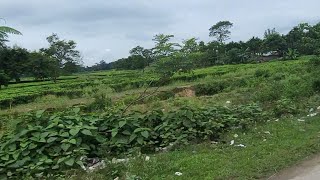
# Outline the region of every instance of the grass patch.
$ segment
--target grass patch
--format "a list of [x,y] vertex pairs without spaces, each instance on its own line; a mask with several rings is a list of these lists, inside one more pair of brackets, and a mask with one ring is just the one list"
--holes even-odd
[[[246,133],[240,132],[235,130],[224,138],[225,144],[221,143],[217,144],[206,143],[198,145],[188,146],[176,151],[160,154],[152,155],[150,161],[145,161],[140,159],[132,161],[124,167],[122,167],[122,171],[128,171],[120,173],[124,176],[137,176],[143,179],[215,179],[257,179],[266,178],[291,165],[319,151],[320,149],[320,117],[309,119],[305,122],[298,122],[297,119],[282,119],[278,121],[271,121],[263,125],[258,125]],[[92,174],[81,174],[81,179],[103,179],[107,177],[101,176],[107,172],[102,171]],[[244,144],[247,148],[236,147],[229,144],[230,140],[235,140],[235,144]],[[176,176],[174,172],[181,172],[183,176]],[[233,138],[234,134],[238,134],[238,138]],[[116,176],[111,176],[107,178],[116,178]],[[79,176],[73,176],[77,180]]]

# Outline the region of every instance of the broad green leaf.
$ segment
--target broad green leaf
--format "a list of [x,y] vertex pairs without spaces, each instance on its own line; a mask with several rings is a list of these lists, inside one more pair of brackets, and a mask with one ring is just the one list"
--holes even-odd
[[76,162],[76,165],[77,163],[80,167],[84,167],[84,166],[83,162],[79,160],[79,161]]
[[72,144],[76,144],[77,143],[76,139],[70,139],[68,142]]
[[119,124],[119,128],[122,128],[126,123],[126,121],[120,121]]
[[68,132],[64,132],[59,135],[62,137],[69,137],[70,136]]
[[92,136],[92,134],[90,130],[85,129],[80,132],[85,135]]
[[41,133],[40,137],[43,138],[45,138],[51,133],[47,132],[43,132],[45,133]]
[[47,139],[47,143],[49,143],[53,142],[59,138],[56,137],[51,137]]
[[136,134],[132,134],[130,137],[129,142],[130,143],[138,136]]
[[73,109],[73,111],[76,115],[77,114],[80,112],[80,108],[78,107],[77,107]]
[[36,148],[38,146],[36,145],[37,144],[31,143],[28,148],[29,149],[31,150],[32,149]]
[[71,145],[66,143],[62,143],[64,144],[60,144],[62,145],[60,146],[62,150],[67,151],[70,147]]
[[58,165],[56,165],[51,168],[54,170],[59,169],[60,166]]
[[132,133],[130,131],[126,130],[122,132],[122,134],[127,135],[131,135]]
[[67,159],[65,158],[67,157],[64,157],[60,158],[57,162],[57,164],[59,164]]
[[147,131],[142,131],[141,134],[143,137],[148,138],[149,136],[149,132]]
[[74,157],[70,157],[69,159],[65,161],[65,164],[69,166],[73,166],[75,161],[75,158]]
[[118,129],[114,128],[116,129],[112,129],[112,137],[115,137],[118,133]]
[[78,133],[80,130],[80,128],[76,127],[72,129],[68,132],[73,136],[75,136],[77,133],[78,135]]
[[45,111],[46,110],[40,110],[36,112],[36,118],[41,118],[43,114]]
[[137,142],[141,145],[143,145],[144,142],[142,138],[140,136],[137,140]]
[[15,160],[17,160],[20,154],[21,153],[17,151],[12,155]]

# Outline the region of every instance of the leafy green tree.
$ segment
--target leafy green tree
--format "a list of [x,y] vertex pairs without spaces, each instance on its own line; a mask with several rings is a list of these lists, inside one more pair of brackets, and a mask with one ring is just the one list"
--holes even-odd
[[285,59],[290,60],[296,60],[298,57],[298,53],[296,49],[291,49],[290,47],[286,53],[285,51]]
[[10,80],[9,76],[2,70],[0,70],[0,90],[4,84],[4,86],[7,86]]
[[269,35],[270,36],[277,34],[280,35],[279,32],[277,32],[275,28],[271,29],[267,29],[264,33],[264,38],[267,39]]
[[12,48],[3,48],[0,52],[0,69],[1,69],[8,75],[10,79],[14,79],[17,81],[15,82],[20,82],[20,78],[24,75],[28,67],[27,68],[28,58],[28,54],[29,54],[27,50],[19,47],[16,47]]
[[212,26],[209,30],[210,31],[209,34],[210,37],[214,37],[216,38],[218,42],[222,43],[229,39],[230,33],[231,35],[230,29],[233,25],[234,24],[229,21],[221,21]]
[[185,40],[181,43],[183,43],[182,47],[180,51],[187,54],[198,52],[200,49],[200,47],[199,46],[196,38],[192,38]]
[[176,52],[176,50],[175,48],[179,46],[179,44],[170,42],[170,40],[175,36],[173,35],[169,35],[159,34],[154,36],[153,41],[155,42],[155,46],[153,49],[153,54],[156,59],[160,59],[161,58],[166,57]]
[[262,47],[263,42],[260,38],[256,37],[252,37],[251,39],[246,42],[246,44],[250,53],[251,53],[251,57],[255,57],[260,54],[261,54],[263,48]]
[[52,34],[51,36],[47,37],[47,40],[50,46],[46,49],[41,49],[40,51],[45,53],[47,55],[57,60],[60,68],[62,69],[67,73],[73,73],[74,68],[68,68],[71,67],[77,67],[75,66],[81,64],[81,57],[80,52],[76,49],[77,45],[75,41],[71,40],[67,41],[68,40],[62,40],[59,38],[57,34]]
[[278,55],[283,55],[283,53],[287,47],[286,41],[285,40],[281,35],[277,33],[274,33],[267,36],[263,43],[264,50],[265,52],[276,51],[280,54]]
[[54,59],[41,52],[31,52],[29,56],[29,73],[37,80],[44,80],[45,78],[49,78],[55,81],[58,78],[60,69],[59,66],[58,62]]

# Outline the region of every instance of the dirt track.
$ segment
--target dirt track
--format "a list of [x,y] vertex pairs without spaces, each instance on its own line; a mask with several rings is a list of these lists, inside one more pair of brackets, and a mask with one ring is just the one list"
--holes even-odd
[[283,171],[267,179],[270,180],[320,180],[320,154],[318,154],[290,168],[286,169]]

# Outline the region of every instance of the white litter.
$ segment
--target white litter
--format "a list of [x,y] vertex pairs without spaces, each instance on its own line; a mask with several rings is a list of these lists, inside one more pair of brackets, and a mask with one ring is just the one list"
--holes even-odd
[[263,132],[266,134],[272,134],[268,131]]
[[278,119],[274,120],[277,122],[280,120]]
[[317,115],[317,113],[313,113],[306,116],[310,117],[313,117]]
[[230,145],[234,145],[235,141],[233,139],[230,143]]
[[319,110],[320,110],[320,106],[316,109]]
[[106,167],[105,161],[103,160],[89,167],[88,168],[88,172],[92,172],[96,170],[103,169]]
[[312,108],[308,111],[311,112],[315,111],[314,110],[314,108]]
[[238,136],[238,134],[234,134],[234,137],[237,138]]
[[175,172],[175,175],[178,176],[182,176],[182,173],[180,172]]
[[119,159],[113,158],[112,161],[113,164],[121,163],[125,163],[129,161],[129,159],[128,158],[124,159]]
[[267,141],[267,139],[263,139],[263,142]]
[[306,121],[302,119],[298,119],[298,122],[304,122]]
[[240,145],[236,145],[234,146],[241,147],[245,148],[246,146],[242,144],[238,144]]
[[150,159],[149,155],[148,157],[147,155],[145,158],[145,161],[149,161]]
[[226,101],[226,104],[230,104],[232,102],[230,101]]

